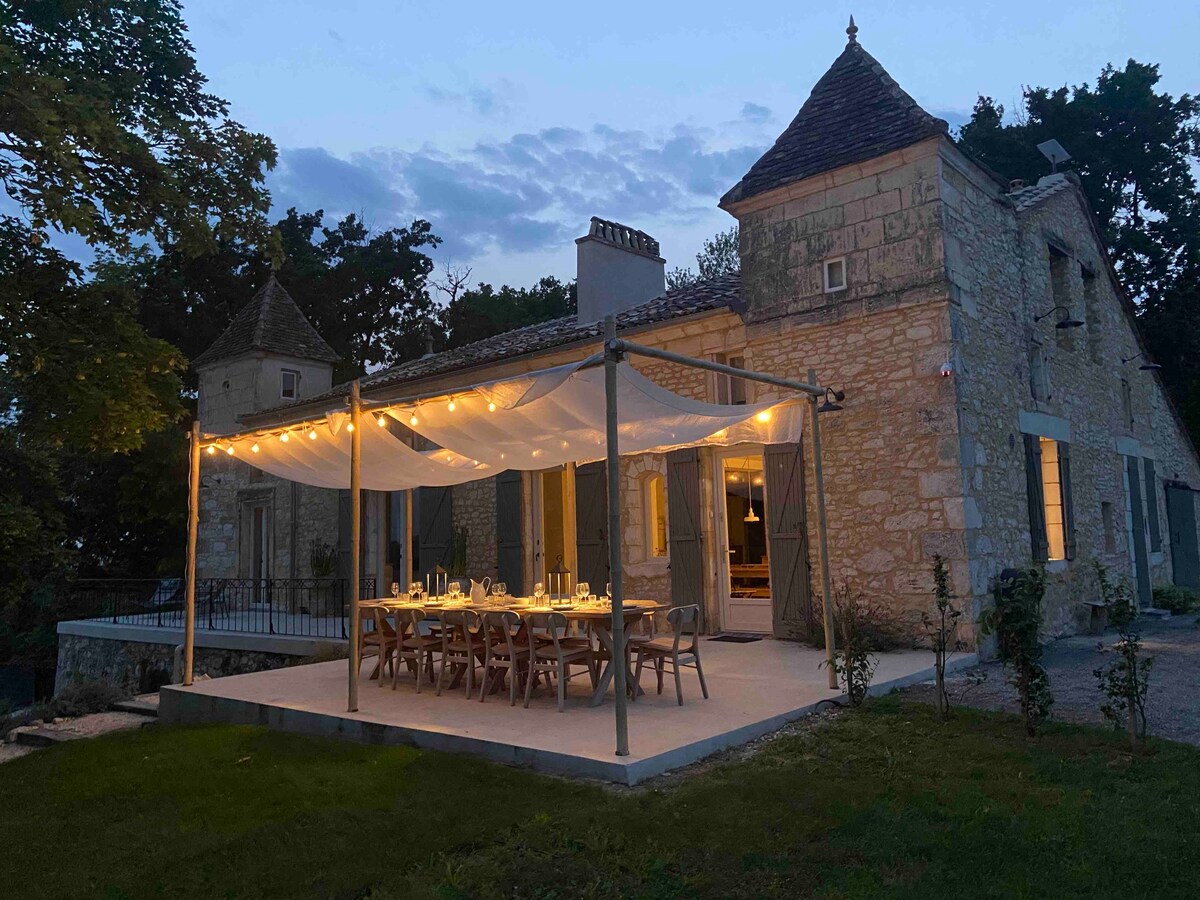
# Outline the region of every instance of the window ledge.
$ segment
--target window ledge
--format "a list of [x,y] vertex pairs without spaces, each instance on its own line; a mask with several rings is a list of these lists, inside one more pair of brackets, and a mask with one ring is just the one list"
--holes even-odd
[[1047,573],[1059,573],[1067,571],[1071,562],[1065,559],[1049,560],[1046,565],[1046,569]]

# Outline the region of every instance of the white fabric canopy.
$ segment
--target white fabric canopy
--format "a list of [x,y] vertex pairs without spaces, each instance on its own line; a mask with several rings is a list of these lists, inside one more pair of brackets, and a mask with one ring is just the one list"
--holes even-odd
[[[603,367],[593,359],[470,387],[438,398],[397,404],[362,417],[361,483],[364,489],[387,491],[457,484],[493,475],[506,469],[536,470],[606,457],[606,405]],[[623,455],[701,444],[780,443],[800,440],[804,406],[799,400],[771,401],[745,405],[716,405],[678,395],[652,382],[625,361],[617,365],[618,445]],[[344,410],[332,412],[310,430],[292,430],[286,442],[278,434],[236,437],[220,441],[221,450],[232,446],[237,457],[276,476],[321,487],[348,488],[350,436],[345,426],[348,417]],[[374,418],[381,414],[389,416],[444,449],[416,452]]]

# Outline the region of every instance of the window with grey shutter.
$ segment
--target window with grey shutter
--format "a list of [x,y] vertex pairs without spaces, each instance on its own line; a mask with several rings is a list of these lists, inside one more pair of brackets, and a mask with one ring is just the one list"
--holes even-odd
[[449,569],[453,552],[453,525],[451,492],[449,487],[422,487],[417,490],[417,514],[419,518],[419,554],[420,576],[430,573],[439,565]]
[[606,463],[601,461],[580,466],[575,471],[577,569],[575,580],[588,582],[592,593],[599,595],[603,593],[609,572],[609,553],[607,535],[607,488]]
[[773,631],[779,638],[793,638],[806,632],[811,623],[810,589],[805,498],[805,480],[802,447],[798,443],[766,446],[764,453],[764,467]]
[[696,448],[685,448],[667,453],[667,502],[669,533],[669,552],[671,584],[671,602],[673,606],[696,604],[704,611],[703,560],[700,502],[700,470],[699,453]]
[[1144,474],[1145,500],[1150,538],[1150,552],[1162,552],[1162,539],[1160,527],[1159,512],[1157,504],[1158,488],[1156,478],[1156,469],[1154,460],[1145,457],[1143,461]]
[[1076,546],[1075,527],[1073,509],[1073,494],[1071,480],[1070,445],[1064,442],[1058,442],[1059,479],[1063,518],[1062,524],[1065,555],[1066,560],[1074,560],[1076,553]]
[[1031,547],[1032,557],[1035,562],[1043,562],[1048,560],[1049,550],[1046,528],[1044,494],[1040,440],[1038,435],[1024,434],[1026,465],[1027,496],[1031,537]]
[[509,593],[515,596],[524,596],[522,535],[523,531],[522,476],[520,471],[509,470],[496,476],[497,580],[505,583]]

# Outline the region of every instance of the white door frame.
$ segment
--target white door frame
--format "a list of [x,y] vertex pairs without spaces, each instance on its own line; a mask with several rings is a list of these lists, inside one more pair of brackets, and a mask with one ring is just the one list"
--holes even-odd
[[731,447],[718,449],[713,455],[713,474],[716,538],[717,599],[720,612],[720,623],[723,630],[739,632],[754,632],[768,634],[772,632],[772,598],[760,599],[731,598],[728,534],[724,463],[727,459],[757,455],[763,464],[764,482],[760,501],[769,554],[770,538],[767,523],[764,447],[760,444],[742,444]]
[[563,476],[563,516],[564,564],[572,573],[573,585],[577,568],[576,523],[574,463],[552,469],[534,471],[530,480],[533,547],[532,559],[533,571],[530,583],[546,581],[546,572],[556,561],[544,559],[543,545],[544,539],[544,516],[543,475],[547,472],[560,471]]

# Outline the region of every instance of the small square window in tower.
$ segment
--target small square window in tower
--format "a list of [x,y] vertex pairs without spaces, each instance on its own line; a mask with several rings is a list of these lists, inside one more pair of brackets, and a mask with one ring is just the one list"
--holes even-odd
[[846,261],[845,256],[823,261],[823,273],[824,293],[830,293],[843,290],[847,287]]
[[297,370],[282,369],[280,376],[281,380],[280,385],[280,398],[286,400],[294,400],[299,398],[299,392],[300,374]]

